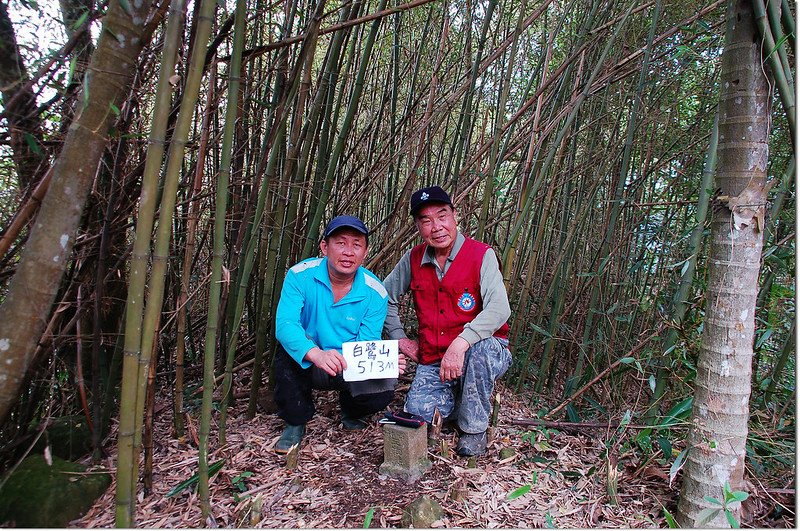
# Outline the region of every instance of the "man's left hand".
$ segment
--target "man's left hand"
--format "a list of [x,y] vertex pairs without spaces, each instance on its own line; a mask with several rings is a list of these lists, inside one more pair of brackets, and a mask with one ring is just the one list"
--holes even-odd
[[467,341],[460,337],[456,337],[449,346],[442,359],[440,367],[440,380],[443,382],[457,379],[462,376],[466,351],[467,351],[470,345]]

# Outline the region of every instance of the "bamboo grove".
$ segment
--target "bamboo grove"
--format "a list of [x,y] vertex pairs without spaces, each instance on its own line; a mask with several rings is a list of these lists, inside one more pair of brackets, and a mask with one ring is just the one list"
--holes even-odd
[[[360,216],[372,230],[367,266],[382,278],[416,238],[406,205],[413,189],[437,183],[452,193],[463,231],[491,243],[499,255],[512,306],[511,339],[514,363],[504,383],[529,399],[547,418],[631,420],[662,426],[636,439],[637,451],[651,452],[657,434],[681,441],[696,374],[709,280],[709,227],[720,200],[715,180],[725,2],[587,0],[373,1],[160,0],[156,2],[62,0],[56,49],[39,51],[19,44],[36,28],[37,4],[2,0],[0,4],[0,63],[3,109],[0,124],[0,283],[0,339],[0,349],[17,378],[1,392],[3,462],[36,426],[49,417],[77,413],[91,420],[95,457],[118,417],[117,523],[132,526],[141,455],[146,490],[152,454],[153,397],[159,388],[172,390],[176,437],[184,439],[187,414],[200,422],[200,501],[208,514],[208,447],[225,441],[225,418],[232,400],[248,400],[247,416],[256,415],[258,394],[268,387],[275,311],[284,273],[291,264],[316,253],[321,228],[335,214]],[[795,198],[794,18],[789,1],[751,1],[770,85],[768,191],[755,321],[749,455],[768,468],[793,453],[794,373],[794,234]],[[234,378],[246,371],[246,396],[235,394]]]

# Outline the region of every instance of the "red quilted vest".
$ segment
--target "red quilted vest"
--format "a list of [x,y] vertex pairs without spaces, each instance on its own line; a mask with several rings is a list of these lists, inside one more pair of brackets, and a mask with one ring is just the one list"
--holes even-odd
[[[451,342],[463,331],[465,324],[473,320],[483,308],[480,292],[480,269],[485,253],[490,250],[490,246],[467,237],[463,245],[441,281],[437,277],[435,265],[431,263],[420,264],[427,244],[416,245],[411,252],[411,288],[419,325],[419,350],[422,364],[439,363]],[[508,338],[508,325],[506,323],[494,333],[495,337]]]

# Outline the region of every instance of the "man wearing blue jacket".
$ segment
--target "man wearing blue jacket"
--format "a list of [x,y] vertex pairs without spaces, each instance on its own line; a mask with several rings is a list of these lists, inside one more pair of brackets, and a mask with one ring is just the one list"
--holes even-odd
[[388,297],[381,281],[372,273],[361,266],[367,254],[368,230],[364,223],[354,216],[336,216],[327,224],[320,246],[322,257],[303,260],[289,269],[284,281],[276,314],[276,337],[279,343],[274,360],[275,396],[279,416],[287,424],[274,450],[284,454],[301,441],[305,433],[305,425],[315,414],[312,389],[338,389],[343,424],[346,429],[361,429],[367,426],[366,417],[386,407],[393,398],[396,379],[344,382],[341,373],[347,367],[341,352],[342,343],[353,341],[379,340],[387,310]]

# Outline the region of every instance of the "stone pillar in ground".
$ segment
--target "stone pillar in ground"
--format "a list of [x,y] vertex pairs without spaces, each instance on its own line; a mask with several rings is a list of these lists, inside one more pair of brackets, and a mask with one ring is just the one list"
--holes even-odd
[[420,478],[431,465],[427,457],[427,425],[417,428],[404,427],[393,424],[383,424],[384,442],[384,462],[380,467],[381,474],[399,477],[410,483]]

